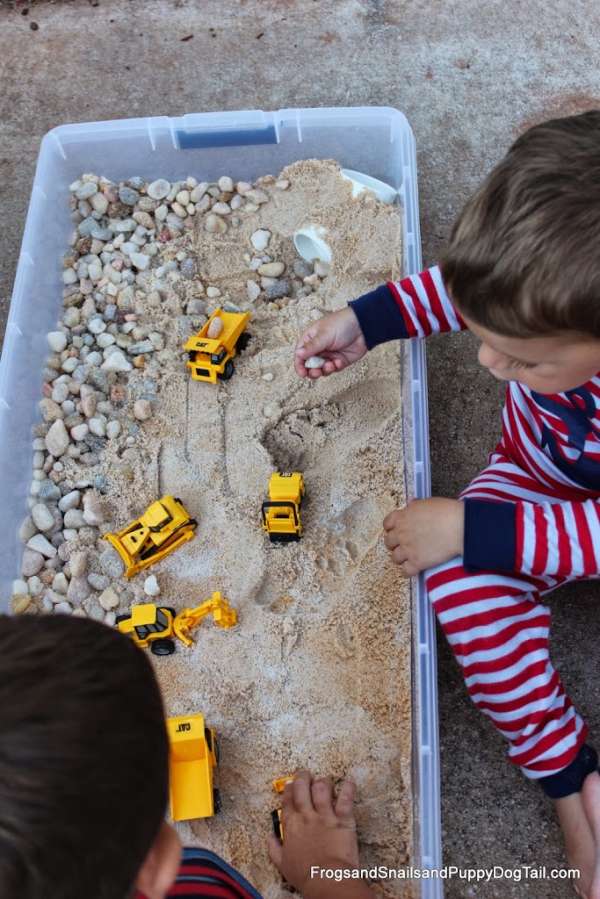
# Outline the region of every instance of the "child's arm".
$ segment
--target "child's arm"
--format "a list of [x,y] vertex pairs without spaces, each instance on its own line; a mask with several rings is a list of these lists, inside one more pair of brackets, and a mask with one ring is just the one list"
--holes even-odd
[[[434,333],[463,330],[466,326],[445,290],[439,268],[434,267],[417,275],[413,275],[396,282],[390,282],[350,302],[348,307],[326,316],[307,329],[298,342],[295,355],[295,367],[299,376],[315,378],[342,370],[362,357],[366,352],[380,343],[394,339],[430,336]],[[304,364],[309,357],[317,355],[326,359],[321,368],[307,370]]]
[[284,839],[282,844],[273,834],[269,839],[269,852],[272,860],[287,882],[297,889],[305,899],[374,899],[374,892],[362,880],[345,878],[340,874],[338,880],[320,877],[315,872],[322,869],[350,872],[359,868],[359,859],[356,826],[353,810],[355,787],[352,781],[344,780],[335,799],[330,779],[312,777],[309,771],[299,771],[292,783],[287,785],[283,794],[282,808]]
[[492,568],[535,576],[581,577],[600,574],[600,503],[595,500],[534,503],[522,501],[514,502],[498,502],[468,498],[464,500],[465,566],[473,568]]

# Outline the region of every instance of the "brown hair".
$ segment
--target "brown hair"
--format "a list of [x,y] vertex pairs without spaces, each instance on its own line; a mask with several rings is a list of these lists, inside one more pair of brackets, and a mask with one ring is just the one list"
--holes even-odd
[[95,621],[59,616],[0,617],[0,895],[6,899],[125,899],[161,826],[166,807],[168,780],[168,746],[161,696],[149,659],[126,637]]
[[514,144],[464,208],[455,225],[441,265],[444,282],[459,310],[478,324],[504,336],[525,337],[568,331],[600,337],[600,110],[551,121],[530,128]]

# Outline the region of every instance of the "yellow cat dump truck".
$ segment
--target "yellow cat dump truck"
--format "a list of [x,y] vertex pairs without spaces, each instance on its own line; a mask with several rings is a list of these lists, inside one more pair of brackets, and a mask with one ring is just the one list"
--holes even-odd
[[[237,353],[244,349],[250,337],[244,332],[250,316],[249,312],[241,313],[227,312],[217,308],[199,332],[188,339],[183,348],[188,352],[189,358],[187,365],[194,380],[216,383],[218,379],[227,381],[234,373],[233,359]],[[216,330],[215,323],[219,318],[222,324],[220,333],[214,337],[208,337]]]
[[194,644],[189,632],[199,625],[204,618],[212,614],[215,625],[224,629],[229,629],[237,623],[237,612],[219,592],[214,592],[211,597],[193,609],[186,608],[177,613],[172,607],[157,606],[153,603],[144,603],[133,606],[129,615],[119,615],[115,621],[120,632],[129,635],[140,648],[150,648],[152,653],[159,656],[170,655],[175,651],[175,637],[188,646]]
[[143,515],[118,532],[105,534],[104,537],[116,550],[125,564],[125,577],[130,578],[145,568],[157,562],[193,537],[197,526],[196,520],[190,517],[180,500],[170,495],[165,495],[159,500],[151,504]]
[[270,478],[269,487],[269,499],[262,504],[262,526],[272,542],[286,542],[298,540],[302,533],[302,527],[300,515],[300,508],[305,489],[303,475],[297,472],[289,474],[274,473]]
[[167,727],[170,745],[170,808],[171,816],[174,821],[179,821],[211,817],[219,811],[221,806],[219,792],[214,785],[213,778],[219,762],[219,754],[216,731],[206,725],[202,713],[168,718]]

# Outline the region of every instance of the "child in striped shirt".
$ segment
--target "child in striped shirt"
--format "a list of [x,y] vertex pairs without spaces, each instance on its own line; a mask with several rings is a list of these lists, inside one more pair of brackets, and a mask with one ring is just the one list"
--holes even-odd
[[[480,340],[479,362],[507,386],[501,438],[489,457],[487,466],[456,499],[439,497],[414,501],[388,515],[383,523],[385,545],[406,577],[425,570],[428,595],[461,669],[471,698],[508,741],[508,758],[554,800],[571,864],[581,870],[581,892],[588,899],[600,899],[600,781],[597,752],[586,742],[587,727],[567,695],[549,656],[550,613],[542,596],[567,581],[600,576],[600,111],[536,125],[517,140],[460,214],[440,266],[380,287],[316,322],[299,338],[294,362],[299,376],[317,378],[340,372],[383,341],[468,329]],[[325,360],[320,368],[306,369],[305,361],[316,354]]]

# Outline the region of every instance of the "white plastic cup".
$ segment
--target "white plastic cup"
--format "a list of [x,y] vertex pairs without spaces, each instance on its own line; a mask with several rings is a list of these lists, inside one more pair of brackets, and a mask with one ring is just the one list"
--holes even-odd
[[327,230],[322,226],[314,224],[309,224],[295,231],[293,235],[293,243],[299,255],[306,261],[311,262],[317,259],[323,262],[330,263],[332,256],[332,252],[328,243],[324,240]]
[[380,201],[387,204],[393,203],[398,192],[395,188],[388,184],[363,173],[354,170],[342,169],[341,176],[352,183],[352,196],[355,197],[367,189],[373,192]]

